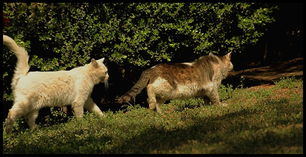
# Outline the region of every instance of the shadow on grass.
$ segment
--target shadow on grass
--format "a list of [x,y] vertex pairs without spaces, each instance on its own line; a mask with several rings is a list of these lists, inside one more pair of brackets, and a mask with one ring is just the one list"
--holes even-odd
[[201,119],[195,119],[192,126],[188,127],[185,129],[178,129],[170,131],[166,130],[162,128],[151,128],[146,130],[141,134],[134,138],[129,141],[125,141],[123,145],[114,148],[107,153],[150,153],[155,150],[156,151],[163,151],[172,150],[176,147],[186,143],[187,141],[192,140],[197,140],[209,144],[217,143],[223,140],[217,136],[213,138],[204,138],[208,134],[214,132],[218,132],[219,130],[223,130],[231,126],[222,126],[222,121],[227,121],[236,116],[247,116],[251,114],[257,114],[255,113],[251,113],[245,110],[234,113],[231,113],[220,117],[209,119],[211,118]]
[[[172,153],[176,150],[181,153],[186,153],[187,150],[181,149],[179,146],[188,144],[188,142],[196,140],[200,147],[203,146],[218,145],[222,142],[222,147],[216,149],[212,149],[208,152],[203,147],[203,150],[197,150],[197,152],[208,153],[232,153],[230,154],[245,153],[249,154],[258,153],[272,153],[274,152],[269,152],[271,147],[279,147],[296,146],[302,148],[303,144],[302,138],[298,136],[302,136],[301,129],[293,130],[295,132],[295,136],[280,134],[275,134],[268,132],[261,135],[256,135],[255,132],[262,128],[253,124],[248,124],[251,122],[246,119],[250,116],[255,116],[260,113],[253,110],[244,109],[237,112],[226,114],[226,115],[214,118],[200,118],[194,119],[193,125],[184,129],[178,129],[169,131],[163,128],[151,128],[146,130],[141,134],[128,141],[124,141],[123,144],[104,153],[160,153],[164,152]],[[248,132],[247,136],[238,135],[243,132]],[[254,123],[260,123],[259,121]]]
[[[226,153],[235,154],[244,153],[248,154],[261,153],[272,153],[281,151],[292,148],[294,149],[290,152],[302,153],[303,141],[303,127],[290,127],[301,123],[301,121],[290,121],[286,120],[283,122],[274,121],[279,117],[274,117],[270,111],[273,111],[278,116],[282,114],[284,110],[288,112],[301,112],[301,111],[280,107],[283,106],[288,106],[288,101],[280,100],[267,102],[270,104],[264,104],[261,102],[255,106],[262,109],[244,108],[238,111],[215,117],[201,118],[196,115],[189,115],[191,124],[183,128],[168,130],[164,128],[157,128],[154,126],[145,130],[139,134],[125,141],[120,141],[111,136],[105,136],[97,137],[94,135],[81,139],[77,139],[71,140],[67,139],[47,146],[43,144],[36,145],[24,143],[22,139],[14,148],[5,148],[2,152],[35,153],[123,153],[187,153],[194,153],[190,148],[195,147],[197,153]],[[57,141],[58,136],[53,138],[42,136],[38,141]],[[257,118],[261,114],[270,114],[273,116],[262,119]],[[262,125],[266,120],[271,122],[269,127]],[[68,138],[75,138],[75,135],[71,134]],[[274,129],[274,128],[288,128],[283,130]],[[120,144],[115,147],[112,142]],[[75,132],[75,134],[82,135],[83,133]],[[68,145],[65,141],[71,142]],[[189,141],[196,141],[194,144]],[[292,104],[291,105],[296,106],[299,104]]]

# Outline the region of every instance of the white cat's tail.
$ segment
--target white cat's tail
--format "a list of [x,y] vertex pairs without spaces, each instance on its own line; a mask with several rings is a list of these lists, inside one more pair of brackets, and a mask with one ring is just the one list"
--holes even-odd
[[27,52],[25,49],[25,48],[18,46],[16,42],[10,37],[6,35],[3,35],[3,44],[7,46],[10,50],[14,52],[17,58],[17,63],[15,69],[12,84],[13,89],[17,83],[17,82],[21,76],[23,76],[27,74],[30,68],[29,64],[28,63],[29,57]]

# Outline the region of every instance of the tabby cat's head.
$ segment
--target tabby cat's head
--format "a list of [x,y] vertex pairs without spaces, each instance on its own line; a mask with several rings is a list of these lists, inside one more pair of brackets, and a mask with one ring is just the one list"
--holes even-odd
[[233,65],[231,61],[231,52],[221,57],[222,62],[224,63],[227,70],[228,71],[232,71],[233,69]]

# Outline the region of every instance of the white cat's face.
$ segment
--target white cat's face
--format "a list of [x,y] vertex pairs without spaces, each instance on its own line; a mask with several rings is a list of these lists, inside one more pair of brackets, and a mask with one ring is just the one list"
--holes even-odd
[[90,64],[94,67],[93,69],[100,82],[102,83],[107,81],[109,77],[108,73],[108,69],[107,68],[104,64],[104,62],[103,64],[105,58],[100,58],[102,59],[96,60],[92,59],[91,63]]

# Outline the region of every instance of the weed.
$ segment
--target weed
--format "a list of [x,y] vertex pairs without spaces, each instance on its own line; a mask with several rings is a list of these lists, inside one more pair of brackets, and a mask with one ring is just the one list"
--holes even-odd
[[175,106],[175,110],[178,111],[183,111],[184,109],[191,108],[196,108],[201,106],[202,105],[208,104],[201,98],[191,98],[189,99],[179,99],[169,101]]
[[219,88],[219,95],[221,100],[226,100],[232,98],[234,90],[232,85],[229,84],[225,85],[221,84]]
[[69,118],[67,114],[64,112],[58,107],[52,107],[51,106],[50,111],[51,114],[46,116],[44,119],[44,124],[42,125],[47,126],[57,124],[65,122],[67,122],[68,118]]
[[246,80],[244,76],[240,76],[239,85],[238,84],[237,88],[244,88],[244,85]]
[[280,80],[276,81],[274,81],[274,84],[277,86],[275,87],[282,88],[303,88],[303,84],[301,79],[297,79],[294,77],[282,77]]

